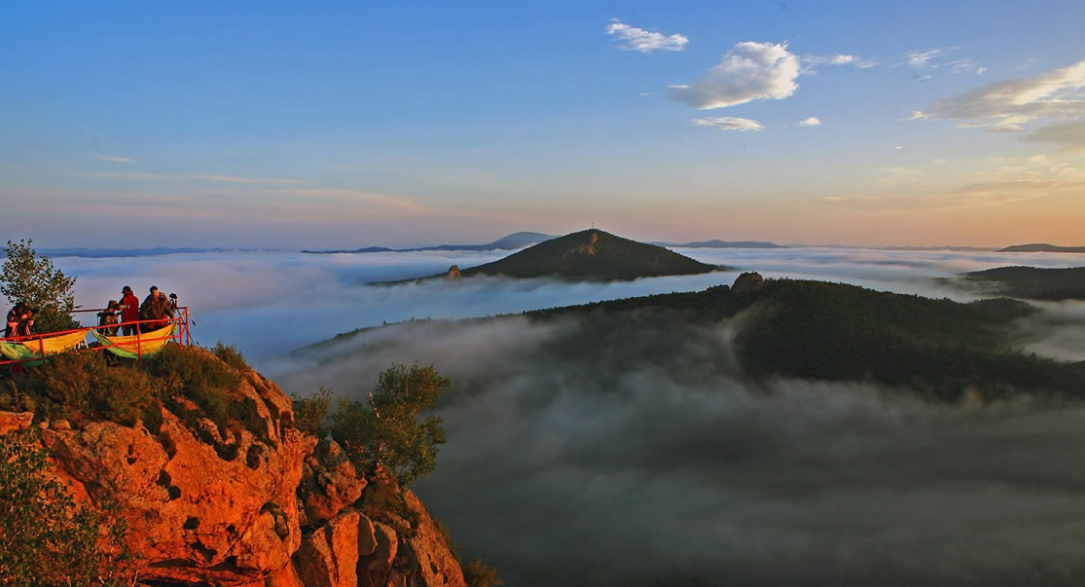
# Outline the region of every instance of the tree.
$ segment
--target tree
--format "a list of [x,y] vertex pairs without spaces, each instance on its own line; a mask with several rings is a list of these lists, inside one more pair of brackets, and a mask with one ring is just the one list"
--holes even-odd
[[365,402],[342,400],[331,420],[331,436],[344,447],[357,467],[368,474],[374,473],[379,465],[395,476],[401,486],[406,486],[434,471],[439,444],[445,443],[445,434],[439,417],[431,415],[419,422],[421,412],[434,408],[442,389],[452,384],[450,380],[439,375],[431,365],[423,368],[416,364],[410,367],[403,365],[393,365],[379,375],[377,384]]
[[76,309],[74,293],[75,278],[66,276],[55,267],[48,257],[38,256],[32,246],[33,240],[7,240],[7,259],[0,270],[0,292],[13,304],[21,302],[39,310],[34,319],[36,332],[43,333],[78,328],[80,324],[72,318],[71,312]]
[[117,587],[135,584],[137,572],[134,560],[123,545],[124,524],[111,516],[111,510],[97,511],[78,508],[64,486],[45,474],[48,464],[47,455],[38,446],[33,430],[0,435],[0,587]]

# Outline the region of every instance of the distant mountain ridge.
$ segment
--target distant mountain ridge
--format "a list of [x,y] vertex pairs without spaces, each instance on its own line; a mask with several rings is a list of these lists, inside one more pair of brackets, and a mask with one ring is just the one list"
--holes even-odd
[[1048,252],[1071,253],[1085,253],[1085,246],[1060,246],[1044,243],[1033,243],[1029,244],[1016,245],[1000,249],[996,252]]
[[316,254],[359,253],[390,252],[452,251],[472,251],[509,250],[522,248],[555,238],[553,235],[533,232],[517,232],[503,237],[489,243],[469,245],[455,245],[445,244],[432,246],[396,249],[378,246],[374,246],[350,250],[302,250],[301,253]]
[[719,270],[717,266],[705,264],[660,246],[630,240],[596,229],[590,229],[545,241],[496,261],[462,270],[461,275],[467,277],[478,275],[501,275],[518,278],[551,277],[584,280],[631,280],[643,277],[699,274]]

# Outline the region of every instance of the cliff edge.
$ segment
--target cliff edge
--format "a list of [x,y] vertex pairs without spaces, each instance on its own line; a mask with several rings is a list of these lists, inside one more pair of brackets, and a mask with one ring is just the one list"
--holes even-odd
[[237,383],[223,401],[248,406],[243,425],[236,419],[214,420],[182,389],[129,425],[113,421],[81,418],[51,420],[47,410],[13,412],[0,410],[0,437],[34,426],[52,465],[46,472],[67,486],[79,507],[98,509],[109,507],[126,526],[124,543],[139,559],[139,580],[157,584],[286,587],[466,586],[462,570],[445,537],[417,497],[380,472],[372,481],[361,477],[336,443],[307,434],[295,427],[291,400],[276,385],[250,368],[227,366],[205,350],[193,348],[185,350],[233,371]]

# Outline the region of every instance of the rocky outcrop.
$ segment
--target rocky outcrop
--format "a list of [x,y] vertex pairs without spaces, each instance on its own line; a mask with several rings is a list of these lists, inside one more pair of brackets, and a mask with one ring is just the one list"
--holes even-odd
[[447,275],[447,279],[461,279],[461,274],[458,265],[452,265],[449,269]]
[[341,510],[359,499],[366,485],[366,481],[357,474],[347,455],[335,441],[321,440],[313,454],[304,460],[302,481],[298,488],[298,493],[303,505],[304,520],[303,525],[311,526],[333,517]]
[[4,434],[8,432],[23,430],[29,428],[33,420],[34,412],[14,412],[0,411],[0,435]]
[[765,281],[761,275],[755,272],[747,272],[741,274],[736,280],[732,286],[731,291],[738,294],[750,293],[760,291],[764,286]]
[[[367,485],[337,443],[316,438],[294,428],[292,402],[276,385],[251,369],[241,372],[241,382],[233,393],[254,403],[260,421],[223,429],[209,420],[186,422],[164,407],[152,431],[141,422],[131,427],[103,420],[72,424],[62,420],[38,424],[40,439],[55,465],[50,473],[71,488],[74,499],[85,508],[114,504],[127,529],[125,544],[141,557],[140,580],[177,586],[218,585],[240,587],[355,587],[364,586],[464,587],[462,572],[437,526],[414,494],[400,490],[387,475],[379,474],[381,494],[377,506],[361,498]],[[31,427],[34,413],[0,412],[0,435]],[[173,400],[187,409],[193,402],[179,396]]]
[[[71,486],[77,499],[95,504],[115,503],[127,527],[127,546],[146,560],[141,578],[180,583],[241,583],[266,576],[286,566],[302,542],[297,497],[303,461],[312,451],[317,439],[290,428],[281,428],[279,419],[285,412],[262,401],[258,405],[271,439],[268,444],[241,430],[234,459],[223,458],[214,447],[203,442],[170,411],[162,409],[162,424],[154,436],[143,426],[129,427],[110,422],[89,422],[80,430],[50,428],[42,431],[42,441],[56,463],[58,476]],[[257,396],[255,383],[248,376],[238,393]],[[280,390],[264,384],[265,395],[283,394]]]

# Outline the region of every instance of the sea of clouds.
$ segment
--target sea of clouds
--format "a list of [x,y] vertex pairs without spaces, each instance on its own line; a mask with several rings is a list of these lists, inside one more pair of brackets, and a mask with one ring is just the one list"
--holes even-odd
[[[366,284],[444,273],[453,263],[465,268],[501,258],[509,252],[423,252],[314,255],[291,252],[227,252],[103,258],[59,257],[53,260],[67,274],[77,276],[77,302],[85,308],[103,308],[110,299],[119,299],[121,287],[129,284],[142,300],[151,285],[178,294],[181,304],[189,306],[198,325],[192,330],[197,341],[208,346],[220,340],[235,343],[259,368],[275,370],[279,355],[352,329],[418,318],[438,319],[476,317],[665,292],[699,290],[722,283],[730,284],[740,271],[757,271],[766,277],[786,277],[846,282],[882,290],[962,300],[974,299],[975,294],[951,288],[932,279],[993,267],[1024,264],[1041,267],[1064,267],[1083,263],[1080,255],[819,248],[789,248],[785,249],[675,249],[704,262],[732,266],[736,270],[695,276],[642,279],[631,282],[573,284],[548,280],[511,280],[482,278],[453,283],[434,281],[377,288]],[[1058,310],[1068,317],[1075,317],[1074,309]]]
[[[105,259],[56,258],[64,272],[78,276],[78,302],[88,306],[116,297],[124,284],[145,292],[152,282],[193,308],[199,342],[232,341],[288,391],[305,394],[325,385],[340,398],[363,398],[378,373],[394,362],[432,364],[455,381],[438,406],[448,435],[435,473],[415,487],[433,514],[446,523],[469,557],[480,556],[497,567],[509,586],[834,585],[1076,585],[1085,583],[1085,456],[1085,405],[1025,398],[990,404],[933,405],[874,385],[786,379],[750,380],[732,355],[733,322],[710,324],[646,315],[623,322],[590,315],[540,323],[516,316],[494,321],[459,323],[442,319],[493,315],[614,298],[696,289],[732,281],[738,272],[846,282],[884,290],[969,301],[977,295],[933,279],[1004,265],[1071,266],[1082,258],[1075,255],[809,248],[761,250],[681,250],[705,262],[732,265],[735,272],[601,284],[485,279],[375,286],[366,283],[434,274],[499,258],[505,254],[460,252],[309,255],[293,253],[227,253]],[[1041,312],[1012,326],[1022,348],[1064,360],[1085,360],[1085,303],[1040,303]],[[437,318],[373,330],[316,351],[287,357],[289,350],[357,328],[413,318]]]

